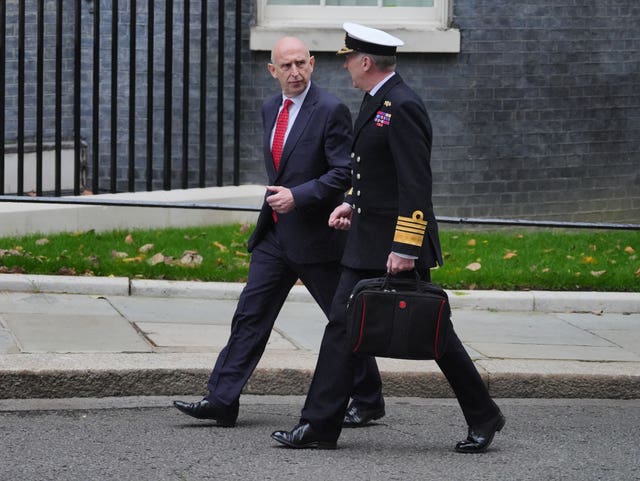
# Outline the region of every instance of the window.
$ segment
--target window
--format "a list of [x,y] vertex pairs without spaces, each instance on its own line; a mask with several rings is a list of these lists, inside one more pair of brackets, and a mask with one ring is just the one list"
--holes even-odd
[[398,52],[460,52],[460,35],[457,29],[450,28],[450,11],[452,0],[257,0],[257,25],[251,30],[251,49],[256,50],[268,50],[278,38],[285,34],[295,35],[305,39],[314,51],[325,51],[338,50],[342,45],[343,35],[342,26],[343,22],[354,22],[382,29],[402,39],[406,43]]

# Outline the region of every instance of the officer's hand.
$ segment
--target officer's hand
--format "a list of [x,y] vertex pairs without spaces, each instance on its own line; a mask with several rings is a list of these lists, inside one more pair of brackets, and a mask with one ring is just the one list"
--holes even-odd
[[328,221],[328,225],[338,230],[348,230],[351,225],[352,210],[351,206],[347,203],[343,203],[335,208],[333,212],[331,213]]
[[407,271],[411,270],[415,268],[415,259],[409,259],[401,257],[393,253],[390,253],[386,264],[387,272],[391,274],[396,274],[400,272]]
[[269,205],[276,213],[281,214],[287,213],[293,211],[295,208],[295,202],[290,189],[280,186],[268,186],[265,188],[273,194],[267,196],[266,200]]

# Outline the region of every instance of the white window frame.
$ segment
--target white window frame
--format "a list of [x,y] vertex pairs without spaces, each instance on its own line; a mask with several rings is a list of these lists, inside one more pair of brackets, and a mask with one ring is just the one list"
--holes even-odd
[[343,46],[344,37],[343,22],[354,22],[382,29],[402,39],[406,43],[397,52],[460,52],[460,31],[450,27],[451,12],[453,0],[434,0],[434,8],[406,7],[376,7],[285,5],[267,5],[267,0],[257,0],[257,25],[251,28],[250,46],[251,50],[269,50],[276,41],[284,35],[293,35],[304,39],[313,51],[336,51]]

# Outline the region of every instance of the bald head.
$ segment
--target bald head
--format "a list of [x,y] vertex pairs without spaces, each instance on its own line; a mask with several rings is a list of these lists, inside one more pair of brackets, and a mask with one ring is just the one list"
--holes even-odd
[[268,69],[272,76],[278,80],[285,96],[290,97],[295,97],[305,90],[310,80],[315,60],[310,54],[308,47],[303,41],[295,37],[286,36],[280,39],[274,46],[271,53],[271,63],[268,64]]
[[306,44],[301,40],[296,37],[290,36],[285,36],[276,42],[271,51],[271,63],[276,63],[279,56],[285,55],[288,51],[294,50],[298,52],[302,51],[306,52],[307,59],[311,56],[308,48]]

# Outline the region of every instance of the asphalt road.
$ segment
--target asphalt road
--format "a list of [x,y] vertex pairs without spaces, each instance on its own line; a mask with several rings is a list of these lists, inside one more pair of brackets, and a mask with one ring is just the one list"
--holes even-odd
[[577,480],[640,481],[640,400],[503,399],[498,401],[507,419],[506,427],[498,434],[490,451],[480,455],[459,455],[452,450],[454,443],[466,434],[466,427],[455,401],[436,399],[396,398],[387,400],[387,415],[379,424],[365,429],[345,430],[336,451],[291,450],[280,447],[268,437],[273,430],[293,427],[304,399],[300,397],[245,396],[238,425],[235,429],[221,428],[186,417],[170,406],[170,398],[134,398],[0,401],[0,481],[176,480],[181,481],[210,480],[368,480],[483,480]]

